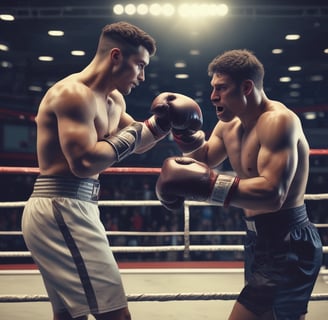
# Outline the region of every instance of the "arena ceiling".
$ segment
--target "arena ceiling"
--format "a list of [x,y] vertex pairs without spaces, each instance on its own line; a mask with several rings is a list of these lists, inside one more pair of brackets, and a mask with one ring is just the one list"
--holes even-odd
[[[176,91],[189,95],[198,100],[203,109],[207,125],[211,126],[211,121],[216,121],[209,99],[210,89],[207,65],[218,54],[228,49],[245,48],[254,51],[266,67],[265,90],[270,98],[283,101],[291,108],[301,112],[314,111],[327,122],[328,98],[328,1],[299,1],[295,0],[275,1],[227,0],[222,2],[228,4],[229,10],[225,17],[204,17],[182,18],[175,14],[171,17],[124,15],[117,16],[113,12],[113,5],[118,3],[127,4],[152,3],[148,1],[126,1],[88,0],[28,1],[2,0],[0,4],[0,14],[13,14],[15,21],[0,20],[0,109],[8,109],[36,113],[40,98],[50,85],[64,76],[82,69],[93,58],[101,28],[108,23],[123,20],[134,23],[148,32],[157,40],[158,52],[146,70],[146,81],[127,98],[129,112],[137,118],[143,119],[148,115],[149,105],[155,95],[162,91]],[[47,32],[52,29],[65,31],[63,37],[50,37]],[[287,41],[284,37],[289,34],[300,34],[299,40]],[[85,56],[71,56],[71,50],[84,50]],[[38,56],[53,56],[53,61],[47,62],[38,60]],[[175,74],[189,74],[187,79],[178,79]],[[167,1],[175,6],[187,1]],[[282,49],[282,54],[273,54],[272,49]],[[290,82],[280,82],[281,77],[290,77]],[[176,63],[183,63],[181,68],[176,68]],[[301,67],[294,71],[289,67]]]

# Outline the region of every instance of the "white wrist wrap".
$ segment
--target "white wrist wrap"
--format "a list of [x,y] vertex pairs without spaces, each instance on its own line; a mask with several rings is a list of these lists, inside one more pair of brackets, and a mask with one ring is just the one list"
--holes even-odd
[[222,174],[219,174],[217,178],[211,195],[209,199],[209,201],[226,207],[228,206],[230,202],[231,196],[235,190],[238,186],[239,181],[239,177],[226,175]]
[[156,121],[156,117],[155,116],[151,116],[151,117],[144,121],[144,122],[147,127],[151,132],[155,139],[155,140],[159,140],[165,137],[169,132],[169,130],[166,130],[166,131],[161,128]]

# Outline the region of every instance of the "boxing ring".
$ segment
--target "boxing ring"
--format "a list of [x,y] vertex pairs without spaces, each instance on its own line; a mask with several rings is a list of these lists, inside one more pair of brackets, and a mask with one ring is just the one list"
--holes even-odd
[[[212,252],[225,251],[240,252],[244,250],[242,245],[227,244],[209,245],[191,245],[191,236],[222,236],[229,235],[241,237],[245,235],[245,231],[190,231],[190,211],[191,207],[215,206],[204,202],[185,201],[183,212],[183,231],[110,231],[106,233],[112,237],[118,236],[133,237],[144,236],[150,237],[165,236],[180,236],[183,240],[183,245],[131,246],[111,246],[113,252],[118,253],[181,252],[184,262],[165,262],[143,263],[133,262],[119,263],[119,265],[133,318],[142,318],[155,317],[160,320],[159,313],[166,319],[177,319],[183,317],[190,319],[220,319],[227,318],[229,312],[243,285],[243,263],[229,264],[214,261],[194,262],[190,261],[190,253],[199,251]],[[5,314],[9,319],[9,314],[14,315],[16,319],[24,319],[25,303],[37,303],[49,301],[44,289],[39,271],[33,265],[25,269],[24,265],[18,268],[13,264],[0,264],[0,318]],[[328,311],[328,270],[322,267],[314,290],[310,299],[308,319],[326,319]],[[156,200],[102,200],[98,202],[100,207],[152,207],[161,206],[160,202]],[[160,174],[160,168],[113,168],[106,169],[102,174],[121,175],[156,175]],[[0,174],[38,175],[38,168],[7,167],[0,167]],[[0,251],[0,259],[31,258],[30,251]],[[312,201],[328,200],[328,192],[318,194],[305,194],[305,202]],[[0,208],[24,208],[25,201],[0,202]],[[42,319],[51,314],[50,304],[37,304],[43,313],[40,317],[33,315],[33,320]],[[22,231],[10,231],[2,230],[0,236],[9,236],[22,237]],[[328,150],[312,149],[309,155],[328,156]],[[317,228],[328,228],[328,224],[318,223]],[[328,246],[324,245],[323,250],[324,255],[328,253]],[[16,314],[20,309],[23,314],[21,318]],[[195,307],[198,311],[191,311]],[[181,316],[176,315],[181,312]],[[178,311],[174,312],[175,307]]]

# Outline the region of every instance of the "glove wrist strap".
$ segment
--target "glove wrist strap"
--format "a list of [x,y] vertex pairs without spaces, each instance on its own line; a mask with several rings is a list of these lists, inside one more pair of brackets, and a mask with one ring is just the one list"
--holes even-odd
[[237,188],[240,180],[240,178],[236,176],[232,176],[221,174],[219,174],[215,182],[212,193],[209,199],[212,202],[217,203],[225,207],[228,207],[230,203],[233,194]]
[[139,141],[141,136],[142,124],[137,122],[136,122],[131,125],[120,130],[117,134],[112,136],[108,138],[102,139],[99,141],[105,141],[112,146],[115,151],[116,155],[116,159],[118,162],[122,160],[134,152],[136,146]]
[[145,120],[144,122],[147,127],[151,132],[155,139],[158,140],[162,138],[168,134],[170,130],[171,129],[165,130],[159,125],[159,124],[155,116],[151,116],[151,117]]

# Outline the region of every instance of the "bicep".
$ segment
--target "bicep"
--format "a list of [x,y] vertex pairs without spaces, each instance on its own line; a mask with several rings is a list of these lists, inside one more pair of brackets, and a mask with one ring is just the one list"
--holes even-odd
[[97,134],[94,123],[94,108],[90,108],[91,102],[90,104],[81,99],[68,99],[64,106],[57,108],[58,134],[61,147],[66,159],[70,162],[79,158],[95,145],[97,141]]
[[282,192],[287,193],[295,174],[298,160],[296,148],[297,148],[297,141],[292,129],[293,125],[287,121],[281,121],[280,125],[273,125],[268,132],[261,135],[260,140],[261,145],[258,157],[258,175],[265,178],[266,182],[274,187],[278,187]]

